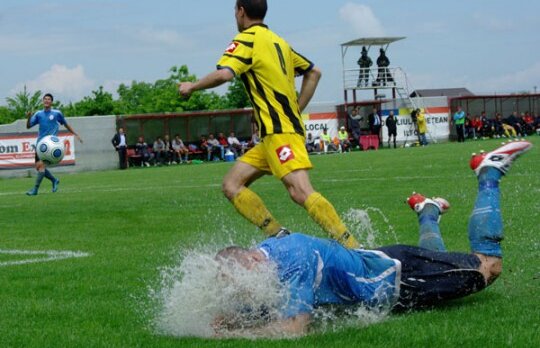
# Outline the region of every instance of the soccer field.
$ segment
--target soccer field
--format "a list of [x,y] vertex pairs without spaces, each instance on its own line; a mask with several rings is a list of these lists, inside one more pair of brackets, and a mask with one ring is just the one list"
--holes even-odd
[[[0,347],[242,347],[261,346],[284,347],[349,347],[358,346],[381,347],[473,347],[534,347],[540,345],[540,213],[540,137],[530,137],[535,147],[516,162],[501,184],[503,217],[505,225],[505,266],[502,276],[485,291],[431,310],[392,315],[377,323],[313,334],[297,340],[221,340],[175,337],[156,333],[151,324],[154,310],[150,292],[160,285],[160,269],[177,264],[186,250],[236,243],[247,246],[264,239],[262,233],[238,215],[232,206],[221,194],[221,179],[232,164],[219,163],[62,175],[59,193],[50,194],[50,182],[45,180],[37,197],[28,197],[24,194],[33,184],[34,178],[0,180]],[[314,186],[330,200],[343,217],[351,209],[366,213],[361,221],[348,220],[352,230],[360,240],[369,244],[417,244],[417,217],[403,201],[413,190],[430,196],[437,195],[447,198],[452,206],[440,224],[448,250],[468,251],[467,222],[476,195],[476,179],[468,164],[471,153],[495,148],[500,142],[488,140],[461,144],[449,143],[419,148],[388,149],[339,155],[314,156],[311,177]],[[324,236],[320,228],[310,220],[305,211],[293,203],[279,181],[267,176],[252,186],[265,201],[278,220],[292,230]]]

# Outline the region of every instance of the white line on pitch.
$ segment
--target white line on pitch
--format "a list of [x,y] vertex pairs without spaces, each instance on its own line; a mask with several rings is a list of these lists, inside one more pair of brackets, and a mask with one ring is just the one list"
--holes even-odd
[[78,258],[87,257],[91,255],[85,252],[77,251],[60,251],[50,250],[46,251],[24,250],[6,250],[0,249],[0,254],[9,255],[29,255],[31,256],[42,255],[45,257],[37,258],[31,258],[27,259],[10,261],[0,262],[0,267],[29,264],[34,263],[47,262],[61,260],[71,258]]

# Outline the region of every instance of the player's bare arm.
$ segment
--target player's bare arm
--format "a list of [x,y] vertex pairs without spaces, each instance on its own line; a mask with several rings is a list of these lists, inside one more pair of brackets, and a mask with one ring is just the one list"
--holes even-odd
[[304,74],[303,77],[301,89],[300,94],[298,98],[298,102],[300,111],[303,111],[309,102],[312,98],[314,94],[322,74],[320,70],[316,67],[313,67],[310,71]]
[[73,129],[69,124],[67,124],[65,125],[66,129],[67,129],[73,134],[74,134],[77,139],[80,143],[83,143],[83,141],[80,137]]
[[186,82],[180,83],[178,89],[181,96],[185,98],[189,98],[193,92],[197,91],[216,87],[221,85],[233,79],[234,78],[234,74],[231,70],[227,69],[219,69],[209,74],[203,78],[195,82]]

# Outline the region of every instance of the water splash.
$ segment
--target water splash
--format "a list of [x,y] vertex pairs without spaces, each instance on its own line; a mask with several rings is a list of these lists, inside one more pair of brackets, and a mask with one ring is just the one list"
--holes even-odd
[[[368,207],[364,209],[349,209],[343,216],[344,223],[348,226],[353,235],[367,248],[375,248],[385,244],[397,243],[398,241],[397,235],[394,228],[387,217],[380,209],[372,207]],[[375,227],[370,216],[370,213],[375,213],[378,218],[382,219],[383,224],[386,226],[386,229],[381,231]]]
[[[172,266],[161,268],[158,284],[149,288],[150,308],[144,316],[151,319],[151,329],[158,334],[181,337],[187,336],[208,338],[216,337],[216,324],[220,321],[218,337],[273,338],[289,338],[280,333],[263,336],[253,329],[279,317],[283,305],[286,301],[287,293],[278,280],[276,271],[271,265],[267,265],[255,272],[250,272],[240,267],[228,265],[227,270],[214,259],[216,253],[226,245],[235,245],[234,240],[246,241],[246,236],[224,225],[219,237],[193,249],[182,248],[177,252]],[[359,305],[354,306],[327,306],[316,308],[313,314],[313,322],[310,328],[310,333],[335,332],[350,327],[364,327],[384,320],[389,311],[388,307],[374,309]],[[343,216],[352,233],[365,243],[366,247],[372,248],[381,245],[381,242],[397,241],[395,230],[385,215],[377,208],[368,207],[364,209],[351,209]],[[381,220],[387,228],[381,232],[375,227],[370,213],[376,221]],[[250,245],[255,246],[255,241],[251,240]],[[225,271],[227,277],[222,276]]]
[[286,295],[271,264],[264,264],[255,272],[246,270],[235,264],[220,264],[214,258],[219,247],[208,247],[203,250],[186,250],[181,252],[179,264],[173,267],[164,267],[160,273],[160,283],[157,289],[150,289],[149,293],[152,302],[156,308],[152,324],[154,330],[163,335],[180,336],[214,337],[216,333],[216,325],[220,322],[218,333],[225,337],[241,331],[244,337],[252,337],[249,329],[263,324],[276,318]]

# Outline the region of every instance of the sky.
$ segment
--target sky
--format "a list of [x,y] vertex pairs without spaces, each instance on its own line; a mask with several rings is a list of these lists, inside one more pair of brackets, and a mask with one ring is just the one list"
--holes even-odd
[[[268,0],[269,10],[265,21],[271,29],[287,40],[294,49],[314,62],[324,73],[313,101],[343,103],[341,43],[363,37],[403,36],[407,38],[390,46],[388,53],[392,66],[404,68],[413,89],[465,87],[477,94],[503,94],[521,91],[534,91],[536,86],[540,87],[540,49],[539,28],[540,1],[522,0],[456,0],[452,1],[400,0],[345,1],[335,0]],[[0,105],[6,105],[5,97],[12,97],[26,86],[31,91],[51,92],[63,103],[79,100],[101,86],[114,94],[119,84],[134,81],[152,82],[167,77],[171,66],[187,65],[190,71],[200,77],[214,70],[218,60],[237,32],[234,16],[234,0],[193,0],[118,1],[60,0],[53,1],[1,0],[0,5]],[[361,48],[348,50],[345,60],[346,67],[354,67]],[[376,61],[377,50],[373,49],[371,56]]]

